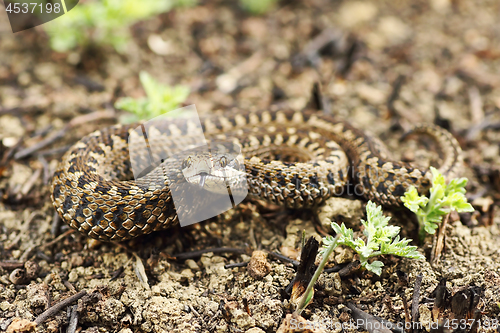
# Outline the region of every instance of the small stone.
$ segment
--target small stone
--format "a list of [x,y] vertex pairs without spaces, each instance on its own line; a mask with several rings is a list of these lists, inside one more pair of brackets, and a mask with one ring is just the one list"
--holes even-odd
[[457,94],[463,89],[464,85],[465,85],[463,81],[456,76],[451,76],[446,80],[444,88],[444,93],[449,96],[453,96]]
[[488,159],[495,160],[500,154],[500,150],[498,145],[491,145],[484,148],[483,148],[482,152],[484,159]]
[[[10,253],[12,253],[12,257],[16,259],[19,259],[22,253],[20,250],[14,250]],[[27,171],[27,173],[14,173],[15,176],[24,176],[28,174],[29,170],[25,168],[24,171]],[[11,177],[11,181],[13,178],[15,177]],[[24,180],[24,177],[23,179],[19,178],[21,179],[19,180]],[[15,183],[14,182],[10,183],[11,184]],[[16,184],[20,184],[19,182]],[[31,177],[31,174],[30,175]]]
[[352,225],[359,225],[359,221],[363,216],[362,202],[359,200],[353,200],[342,198],[333,197],[327,200],[323,206],[319,208],[318,217],[320,222],[323,228],[330,231],[332,221],[338,222],[342,221],[349,227]]
[[251,258],[247,268],[250,275],[255,279],[259,280],[266,276],[271,270],[271,265],[267,261],[267,253],[263,251],[254,251]]
[[26,319],[16,318],[15,318],[9,326],[6,331],[7,333],[22,332],[34,332],[36,328],[37,324]]
[[17,285],[24,284],[26,281],[26,273],[24,269],[15,269],[14,272],[13,270],[9,276],[9,280],[14,284]]
[[375,105],[381,104],[385,102],[387,99],[387,92],[381,90],[363,83],[357,85],[356,90],[360,98],[364,99],[365,100],[369,103]]
[[443,13],[447,12],[451,5],[451,0],[430,0],[429,3],[433,10],[439,13]]
[[419,311],[420,315],[419,319],[422,324],[423,325],[427,325],[423,327],[431,327],[432,321],[432,314],[428,307],[426,305],[422,304],[420,304],[419,307]]
[[255,326],[255,321],[248,313],[241,309],[240,308],[237,302],[233,301],[231,302],[226,303],[225,308],[225,309],[229,314],[231,322],[236,324],[241,328],[245,329],[244,328],[248,327],[249,328],[253,326]]
[[129,328],[125,328],[121,330],[120,329],[119,333],[133,333],[133,331]]
[[2,143],[5,147],[10,148],[16,145],[19,141],[20,140],[14,137],[6,137],[2,139]]
[[29,73],[27,72],[23,72],[19,74],[18,79],[19,84],[23,86],[28,86],[31,82],[31,77]]
[[68,270],[69,268],[69,263],[67,261],[63,261],[61,264],[61,268],[64,270]]
[[341,279],[338,273],[334,272],[329,274],[323,278],[319,278],[323,285],[324,289],[324,291],[330,296],[338,296],[342,295],[342,288]]
[[[24,136],[25,130],[19,118],[9,115],[4,115],[0,117],[0,138],[10,137],[19,138]],[[7,106],[3,105],[4,108],[7,108]]]
[[81,59],[81,55],[77,52],[72,52],[68,54],[66,61],[70,64],[76,66],[79,62],[80,64]]
[[30,280],[31,280],[37,277],[39,270],[40,267],[39,266],[36,262],[29,260],[25,262],[24,266],[26,273],[26,278]]
[[42,82],[49,81],[52,77],[57,76],[57,72],[55,64],[49,63],[51,62],[47,62],[45,63],[38,63],[34,68],[34,72],[37,78]]
[[340,24],[346,27],[352,27],[359,24],[370,20],[374,18],[377,13],[377,7],[373,3],[365,1],[348,1],[343,3],[339,10],[339,20]]
[[171,54],[175,52],[174,48],[171,42],[163,40],[162,37],[156,34],[152,34],[148,37],[147,41],[149,48],[155,53],[159,55],[167,55]]
[[212,266],[212,263],[211,258],[206,255],[203,255],[200,259],[200,261],[204,268],[210,268],[208,267]]
[[404,41],[411,36],[411,28],[398,18],[393,16],[387,16],[382,18],[381,18],[378,26],[378,30],[385,38],[388,43],[393,45],[400,43]]
[[295,260],[299,260],[300,258],[300,252],[297,248],[293,247],[286,246],[282,246],[280,249],[280,251],[283,255],[287,257]]
[[181,275],[183,279],[190,280],[194,278],[194,276],[193,272],[189,269],[184,269],[183,271],[182,269]]
[[351,318],[348,312],[342,312],[339,317],[339,320],[344,323],[345,322],[347,322],[352,319]]
[[76,255],[71,256],[70,263],[72,267],[78,267],[84,265],[84,257],[78,254]]
[[228,94],[232,92],[237,86],[239,77],[234,76],[234,75],[227,74],[223,74],[219,76],[218,76],[216,80],[216,82],[218,89],[224,93]]
[[198,265],[195,261],[191,259],[187,259],[185,262],[185,263],[191,270],[196,271],[200,270],[199,266]]
[[336,255],[335,256],[335,262],[338,264],[343,264],[352,262],[354,257],[354,254],[351,248],[344,248],[338,247],[335,251]]
[[47,293],[48,289],[48,285],[44,283],[39,284],[31,284],[27,286],[27,302],[30,308],[44,310],[47,306],[49,302]]
[[0,303],[0,310],[5,311],[11,310],[10,309],[12,305],[7,301],[4,301]]
[[79,278],[79,274],[74,270],[73,270],[69,272],[68,277],[68,282],[73,283],[77,282],[78,278]]

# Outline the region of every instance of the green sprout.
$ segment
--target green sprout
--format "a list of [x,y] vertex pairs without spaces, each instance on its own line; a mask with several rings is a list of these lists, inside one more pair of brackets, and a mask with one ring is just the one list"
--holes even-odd
[[411,239],[399,238],[400,227],[388,225],[390,218],[383,215],[381,207],[370,201],[366,205],[367,220],[361,220],[364,227],[363,233],[366,237],[366,242],[360,238],[354,238],[354,233],[352,229],[346,227],[343,222],[340,226],[334,222],[331,223],[332,229],[336,232],[337,236],[327,236],[323,238],[323,248],[320,252],[322,259],[301,300],[296,311],[299,314],[309,302],[312,297],[313,286],[324,268],[330,255],[337,246],[342,245],[350,247],[359,254],[361,266],[366,269],[380,276],[384,265],[381,261],[374,261],[369,263],[368,259],[376,256],[388,254],[413,259],[425,259],[425,257],[417,251],[417,247],[410,245]]
[[[141,83],[146,93],[147,97],[138,99],[127,97],[118,99],[115,104],[115,108],[130,112],[132,115],[122,118],[122,122],[129,123],[144,119],[149,119],[161,115],[178,108],[187,98],[190,92],[189,87],[182,85],[177,85],[173,87],[161,84],[157,81],[145,71],[141,71],[140,76]],[[169,116],[174,116],[170,112]]]
[[109,0],[95,1],[91,1],[81,2],[66,14],[43,26],[50,38],[50,45],[52,49],[58,52],[67,52],[79,46],[86,47],[91,44],[104,45],[106,44],[111,45],[119,52],[124,52],[126,45],[131,38],[129,27],[137,22],[148,18],[154,15],[166,12],[177,6],[190,5],[194,1],[180,0],[144,0],[140,1],[130,0]]
[[471,204],[467,202],[465,195],[465,187],[467,183],[467,178],[457,178],[453,179],[446,185],[445,179],[441,173],[436,169],[431,166],[432,180],[432,186],[430,190],[430,197],[420,196],[414,186],[410,187],[401,198],[402,201],[407,208],[417,215],[420,229],[419,234],[421,242],[425,237],[425,233],[434,234],[444,216],[454,210],[458,212],[472,212],[474,209]]

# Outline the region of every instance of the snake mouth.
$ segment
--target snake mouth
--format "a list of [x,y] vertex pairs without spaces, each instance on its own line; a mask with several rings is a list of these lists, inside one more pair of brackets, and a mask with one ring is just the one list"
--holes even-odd
[[199,184],[200,188],[203,188],[205,184],[205,182],[208,176],[208,173],[204,172],[201,172],[199,176],[200,176]]

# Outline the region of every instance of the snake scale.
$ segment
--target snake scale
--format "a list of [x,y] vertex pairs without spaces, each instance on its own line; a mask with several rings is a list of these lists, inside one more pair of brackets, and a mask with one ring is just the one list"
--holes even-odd
[[[380,141],[342,121],[318,112],[282,110],[273,108],[263,111],[253,111],[233,110],[200,118],[205,137],[230,140],[240,145],[243,156],[249,194],[272,202],[294,208],[316,207],[329,197],[343,195],[348,187],[358,189],[358,194],[379,204],[401,206],[400,196],[411,186],[415,186],[420,193],[425,193],[431,186],[429,170],[421,170],[405,163],[389,159],[386,150]],[[160,186],[141,186],[132,174],[127,143],[131,129],[138,125],[117,125],[89,134],[67,151],[54,175],[51,188],[51,197],[55,208],[63,220],[73,228],[92,238],[107,241],[120,241],[168,228],[178,223],[178,216],[173,202],[168,179]],[[437,143],[441,160],[439,171],[445,175],[455,174],[461,161],[461,149],[455,138],[448,132],[434,125],[415,126],[412,132],[429,136]],[[179,118],[158,129],[165,138],[178,137],[189,133],[189,124]]]

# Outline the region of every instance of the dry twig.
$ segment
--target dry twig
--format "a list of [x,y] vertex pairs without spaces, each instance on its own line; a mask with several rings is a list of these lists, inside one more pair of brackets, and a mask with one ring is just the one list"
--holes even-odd
[[87,290],[83,290],[78,293],[74,295],[67,298],[51,307],[45,311],[36,318],[34,322],[38,325],[42,324],[43,322],[60,311],[60,310],[81,298],[87,294]]

